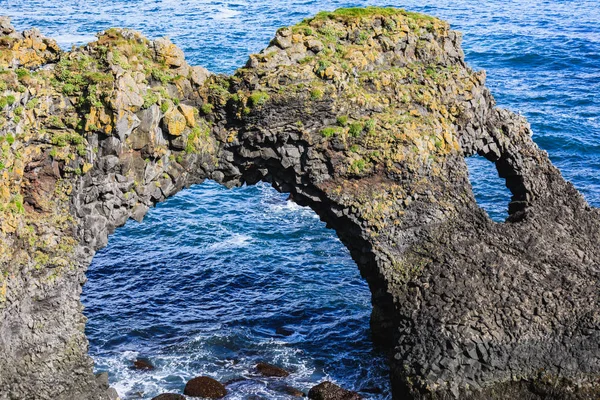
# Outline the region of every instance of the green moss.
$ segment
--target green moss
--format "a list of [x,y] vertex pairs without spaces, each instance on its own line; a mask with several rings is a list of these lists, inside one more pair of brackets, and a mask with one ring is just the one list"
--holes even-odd
[[153,68],[151,71],[151,76],[156,80],[160,81],[161,83],[166,84],[170,82],[174,79],[174,76],[167,71],[159,68]]
[[34,98],[30,100],[29,100],[26,105],[26,108],[29,110],[33,109],[39,103],[39,99],[38,98]]
[[15,139],[15,137],[11,134],[7,134],[9,135],[6,135],[5,139],[8,144],[11,145],[14,143]]
[[269,96],[267,93],[258,91],[251,94],[248,99],[248,106],[252,107],[265,105],[264,104],[269,100]]
[[212,113],[214,108],[215,107],[211,104],[209,103],[205,103],[201,106],[201,110],[204,115],[208,115]]
[[16,100],[15,96],[11,94],[11,95],[6,96],[6,101],[8,105],[13,105],[16,101]]
[[0,109],[2,109],[6,107],[8,103],[7,104],[7,99],[3,97],[4,98],[0,98]]
[[370,119],[368,120],[367,120],[364,126],[364,129],[369,133],[373,131],[375,127],[375,120],[371,119]]
[[143,100],[144,102],[142,107],[143,109],[147,109],[151,107],[152,105],[157,103],[159,99],[158,95],[155,92],[148,90],[144,96],[143,95]]
[[320,132],[323,137],[328,138],[333,137],[333,136],[342,132],[341,128],[337,127],[329,127],[322,129],[321,132]]
[[63,147],[70,144],[77,145],[82,145],[84,142],[84,138],[78,134],[73,132],[66,132],[60,133],[54,135],[51,139],[51,143],[59,147]]
[[312,89],[310,93],[310,98],[313,100],[318,100],[322,98],[324,94],[322,90],[318,89]]
[[30,71],[24,68],[19,68],[15,71],[18,79],[21,80],[26,77],[30,75]]
[[358,40],[358,44],[362,44],[366,42],[369,39],[370,35],[368,32],[362,31],[359,34]]
[[22,116],[23,112],[23,110],[24,110],[22,106],[21,106],[14,108],[14,114],[17,116]]
[[322,60],[319,60],[315,68],[314,72],[318,75],[323,75],[325,71],[328,67],[332,65],[330,61],[320,59]]
[[355,160],[351,163],[350,167],[350,171],[357,174],[361,173],[366,169],[367,163],[364,159],[360,158],[362,159]]
[[70,96],[74,95],[79,89],[78,86],[74,86],[76,85],[69,83],[63,84],[62,91],[65,95]]
[[23,201],[23,197],[21,194],[17,194],[12,197],[9,207],[9,209],[13,212],[19,214],[24,214],[25,211]]
[[350,125],[349,132],[350,136],[355,137],[359,137],[363,130],[363,124],[362,124],[359,122],[355,122]]
[[171,106],[170,101],[168,100],[166,100],[162,102],[160,106],[160,109],[162,113],[166,113],[169,109]]
[[338,116],[337,119],[337,124],[342,127],[345,127],[348,123],[348,116]]

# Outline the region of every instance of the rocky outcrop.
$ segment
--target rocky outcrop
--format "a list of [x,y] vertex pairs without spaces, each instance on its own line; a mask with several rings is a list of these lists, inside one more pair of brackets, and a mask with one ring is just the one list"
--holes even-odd
[[[108,236],[129,218],[141,221],[148,208],[188,186],[212,179],[228,187],[265,181],[312,209],[335,230],[352,255],[372,292],[373,310],[371,325],[374,338],[392,351],[391,367],[394,397],[420,399],[597,398],[600,373],[599,215],[563,177],[531,139],[531,131],[524,118],[497,107],[484,85],[485,73],[471,71],[464,61],[459,34],[435,18],[393,9],[368,8],[322,13],[295,26],[281,29],[268,47],[230,77],[213,75],[184,61],[183,53],[166,39],[150,41],[133,31],[114,29],[99,34],[97,42],[62,54],[37,37],[22,48],[37,55],[39,64],[26,64],[18,45],[0,57],[0,239],[0,351],[0,386],[9,398],[106,399],[107,384],[93,377],[79,298],[86,269],[96,251],[106,245]],[[513,195],[506,223],[494,223],[475,203],[464,158],[477,153],[494,163]],[[3,44],[32,37],[18,34],[2,19]]]

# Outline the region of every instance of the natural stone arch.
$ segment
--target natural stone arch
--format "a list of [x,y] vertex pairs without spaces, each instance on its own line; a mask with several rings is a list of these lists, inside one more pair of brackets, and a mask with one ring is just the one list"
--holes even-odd
[[[4,274],[0,293],[2,350],[6,356],[0,360],[0,383],[12,397],[67,398],[105,398],[105,388],[92,377],[79,298],[85,270],[95,251],[105,245],[109,234],[131,217],[140,220],[150,206],[188,186],[211,178],[229,187],[264,180],[317,212],[348,248],[373,292],[373,330],[390,348],[394,398],[536,398],[536,390],[550,383],[557,398],[592,396],[600,372],[598,262],[599,217],[534,144],[524,119],[497,107],[484,84],[485,74],[472,72],[464,63],[459,34],[437,19],[393,9],[352,9],[321,14],[294,27],[279,30],[269,47],[231,77],[212,76],[201,68],[187,66],[182,52],[164,38],[151,42],[131,30],[108,30],[98,41],[70,53],[47,52],[52,42],[30,33],[26,38],[11,31],[6,41],[39,58],[4,53],[10,68],[3,81],[15,100],[7,106],[3,132],[7,172],[1,178],[5,187],[0,260]],[[514,194],[510,219],[520,223],[496,224],[476,205],[469,183],[464,157],[477,152],[494,161]],[[20,65],[34,67],[56,58],[57,65],[38,71],[15,70]]]

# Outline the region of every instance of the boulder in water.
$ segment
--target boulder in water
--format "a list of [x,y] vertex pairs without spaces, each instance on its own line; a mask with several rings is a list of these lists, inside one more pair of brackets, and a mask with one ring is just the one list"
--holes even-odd
[[131,368],[138,370],[147,370],[145,371],[153,370],[155,369],[154,365],[147,359],[143,358],[137,358],[133,363],[133,367]]
[[204,376],[194,378],[187,383],[184,390],[184,394],[188,396],[195,397],[200,397],[212,399],[218,399],[224,397],[227,393],[227,391],[223,385],[219,382],[212,378]]
[[165,394],[161,394],[153,398],[152,400],[186,400],[185,396],[184,396],[180,394],[168,393],[163,393]]
[[308,395],[309,399],[316,400],[359,400],[363,398],[356,392],[346,390],[336,385],[331,382],[326,381],[319,384],[311,388]]
[[285,377],[289,376],[289,372],[279,367],[275,366],[271,364],[261,362],[256,365],[257,371],[262,375],[268,377]]

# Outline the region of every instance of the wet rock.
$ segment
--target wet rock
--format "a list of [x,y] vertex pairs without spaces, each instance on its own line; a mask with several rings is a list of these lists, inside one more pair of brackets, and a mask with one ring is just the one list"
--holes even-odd
[[233,378],[225,382],[224,383],[225,386],[228,386],[237,383],[246,381],[249,379],[242,377],[236,377],[238,378]]
[[186,400],[186,397],[180,394],[168,393],[164,393],[166,394],[161,394],[153,398],[152,400]]
[[358,392],[373,394],[382,394],[383,392],[383,390],[381,388],[377,387],[365,387],[367,388],[363,388]]
[[147,359],[143,358],[137,358],[133,363],[133,369],[140,370],[154,370],[155,368],[153,364]]
[[[291,336],[293,333],[294,335],[294,330],[288,328],[282,327],[278,327],[276,330],[276,334],[284,336]],[[293,201],[293,196],[290,194],[287,200],[292,201]]]
[[275,366],[271,364],[261,362],[256,365],[257,371],[262,375],[268,377],[285,377],[289,376],[289,372],[279,367]]
[[200,397],[212,399],[218,399],[227,395],[227,391],[223,385],[219,382],[212,378],[203,376],[201,377],[197,377],[187,382],[184,391],[184,395],[194,397]]
[[[120,397],[117,392],[116,389],[111,387],[106,391],[109,400],[120,400]],[[163,400],[165,400],[164,398]]]
[[357,393],[352,391],[346,390],[336,385],[331,382],[326,381],[319,384],[310,389],[308,396],[309,399],[314,400],[359,400],[363,398]]
[[273,390],[281,393],[286,394],[292,397],[306,397],[306,394],[300,390],[297,389],[291,386],[282,383],[279,383],[275,384],[269,385],[269,388]]

